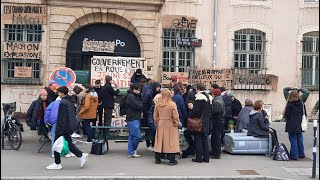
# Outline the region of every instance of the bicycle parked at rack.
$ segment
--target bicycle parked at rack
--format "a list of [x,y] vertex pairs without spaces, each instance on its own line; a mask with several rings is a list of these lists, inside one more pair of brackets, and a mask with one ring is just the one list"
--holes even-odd
[[8,139],[9,144],[11,147],[11,149],[18,150],[20,147],[22,142],[22,138],[21,131],[23,131],[23,125],[16,119],[12,117],[11,116],[12,113],[16,111],[16,102],[12,102],[14,103],[2,103],[3,108],[2,108],[5,115],[5,116],[2,123],[1,136],[2,149],[4,149],[4,140],[6,136]]

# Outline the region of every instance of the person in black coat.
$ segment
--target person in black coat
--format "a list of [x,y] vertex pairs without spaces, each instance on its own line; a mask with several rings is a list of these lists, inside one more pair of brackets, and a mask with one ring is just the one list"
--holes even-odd
[[278,143],[277,138],[275,134],[271,128],[269,128],[269,123],[266,122],[263,113],[263,104],[261,100],[257,100],[254,104],[253,106],[254,110],[251,111],[249,116],[250,118],[249,125],[248,123],[247,130],[248,130],[247,135],[250,136],[265,138],[268,138],[270,133],[272,137],[272,147],[273,147]]
[[[72,143],[71,134],[76,130],[77,124],[76,111],[74,106],[74,102],[72,97],[68,95],[69,90],[66,86],[62,86],[57,89],[59,97],[62,98],[59,108],[58,113],[56,126],[55,137],[55,142],[60,136],[64,136],[65,140],[68,142],[69,150],[79,158],[80,162],[80,167],[84,167],[83,166],[87,159],[88,154],[81,151]],[[54,154],[55,162],[45,168],[51,170],[55,170],[62,169],[61,161],[59,152],[55,151],[54,150]]]
[[[302,98],[300,97],[299,96],[299,90],[291,90],[291,91],[288,97],[288,102],[285,111],[284,115],[286,120],[286,123],[285,132],[288,132],[291,146],[290,151],[290,158],[293,160],[297,160],[300,158],[305,158],[304,147],[302,130],[301,126],[303,114],[306,114],[306,111],[303,112],[303,108],[305,110]],[[308,90],[304,89],[304,96],[305,100],[308,98],[309,92]]]
[[95,82],[95,86],[93,87],[94,91],[98,94],[98,101],[99,105],[97,110],[98,120],[98,125],[101,126],[102,126],[102,117],[103,111],[102,102],[103,98],[101,84],[101,80],[96,80]]
[[32,102],[32,103],[28,109],[26,115],[26,123],[30,128],[30,130],[37,130],[38,128],[38,135],[40,135],[45,131],[47,131],[47,129],[44,123],[44,116],[46,107],[49,105],[47,98],[48,95],[46,90],[44,89],[40,90],[40,91],[38,99]]
[[[181,151],[181,156],[182,158],[186,158],[191,155],[194,155],[195,154],[195,150],[196,148],[193,136],[193,132],[188,129],[185,129],[183,133],[184,136],[189,145],[187,148],[187,149]],[[188,112],[188,117],[190,117],[191,111],[193,108],[193,106],[194,102],[190,101],[187,102]]]
[[[116,89],[115,91],[111,85],[112,77],[108,75],[106,75],[105,78],[105,84],[102,88],[101,92],[102,96],[102,106],[104,109],[104,126],[109,126],[111,125],[112,115],[113,110],[115,101],[114,100],[114,96],[117,96],[119,93],[120,92],[115,83]],[[108,131],[110,129],[107,129],[107,133]]]
[[132,89],[129,93],[126,99],[126,103],[127,109],[126,119],[127,125],[129,129],[128,148],[128,156],[129,158],[133,157],[138,158],[136,157],[140,157],[140,155],[138,155],[136,151],[138,146],[141,139],[141,133],[140,129],[141,115],[143,109],[143,105],[141,101],[140,95],[141,91],[141,86],[138,84],[140,83],[137,83],[133,84]]
[[135,73],[132,75],[131,80],[131,84],[138,83],[140,83],[141,79],[148,79],[145,77],[146,76],[142,74],[142,70],[141,69],[137,69]]
[[196,88],[197,94],[194,96],[196,97],[194,103],[193,108],[190,113],[189,117],[194,118],[198,118],[202,119],[203,123],[203,125],[202,132],[194,132],[194,137],[196,149],[196,158],[191,160],[194,162],[199,162],[197,163],[205,162],[209,163],[209,149],[208,142],[209,128],[210,108],[210,98],[208,94],[203,91],[205,91],[205,87],[202,83],[198,83],[196,84]]

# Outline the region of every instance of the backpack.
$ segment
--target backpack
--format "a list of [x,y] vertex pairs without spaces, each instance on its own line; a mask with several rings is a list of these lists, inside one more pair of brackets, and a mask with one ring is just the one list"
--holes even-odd
[[282,161],[288,161],[289,159],[289,155],[288,151],[286,147],[283,143],[279,143],[275,146],[273,154],[274,156],[273,155],[273,160]]
[[127,113],[127,106],[126,99],[128,95],[125,95],[120,101],[120,116],[126,115]]

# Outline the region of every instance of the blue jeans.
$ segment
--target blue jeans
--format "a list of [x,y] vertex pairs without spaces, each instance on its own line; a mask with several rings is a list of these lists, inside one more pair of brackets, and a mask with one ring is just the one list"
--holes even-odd
[[291,144],[290,153],[290,158],[293,159],[298,159],[299,157],[303,157],[305,156],[304,152],[304,148],[303,137],[302,133],[289,133],[289,139]]
[[[55,138],[55,136],[56,124],[52,124],[51,127],[51,147],[53,147],[54,142]],[[51,148],[52,155],[54,155],[54,152],[52,148]]]
[[133,155],[135,150],[136,150],[138,146],[141,139],[140,122],[140,120],[129,120],[131,121],[127,121],[127,125],[129,129],[128,147],[128,155]]
[[96,119],[85,119],[84,118],[83,123],[87,136],[87,140],[88,142],[92,142],[92,141],[94,138],[94,133],[91,127],[90,123],[93,122],[91,123],[95,124]]

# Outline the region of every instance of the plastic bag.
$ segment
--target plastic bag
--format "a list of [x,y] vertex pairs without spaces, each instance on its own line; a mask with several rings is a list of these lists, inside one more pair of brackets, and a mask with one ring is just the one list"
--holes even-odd
[[65,140],[64,136],[61,136],[54,142],[53,147],[53,151],[55,151],[59,153],[61,155],[59,156],[64,156],[68,154],[69,153],[69,149],[68,142]]

